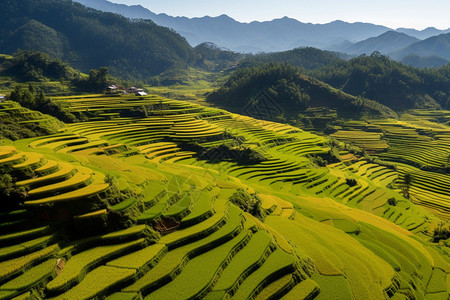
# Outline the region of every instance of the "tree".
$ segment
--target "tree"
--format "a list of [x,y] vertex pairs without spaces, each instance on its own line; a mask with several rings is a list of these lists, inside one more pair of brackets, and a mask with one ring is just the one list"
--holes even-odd
[[403,195],[405,198],[410,199],[410,195],[409,191],[410,187],[413,177],[411,173],[407,172],[403,175],[403,185],[402,189]]
[[61,87],[62,91],[64,91],[64,77],[60,77],[59,80]]
[[24,188],[15,186],[13,179],[9,174],[0,174],[0,197],[2,200],[2,206],[0,207],[0,211],[6,211],[14,209],[17,209],[26,197],[27,196],[26,192]]
[[438,242],[441,240],[446,240],[450,238],[450,228],[446,227],[443,221],[441,221],[438,225],[433,231],[433,242],[437,243]]
[[102,91],[105,89],[108,84],[108,73],[109,69],[106,67],[101,67],[98,69],[94,69],[90,70],[88,82],[92,89],[93,89],[97,91]]

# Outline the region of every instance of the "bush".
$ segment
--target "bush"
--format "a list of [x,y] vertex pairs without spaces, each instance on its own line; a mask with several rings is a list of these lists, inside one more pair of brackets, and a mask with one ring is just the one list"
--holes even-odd
[[68,123],[72,123],[80,121],[73,114],[69,112],[67,108],[63,107],[60,103],[55,102],[50,99],[46,98],[44,91],[39,89],[35,90],[31,84],[28,89],[24,89],[21,85],[16,85],[13,92],[11,92],[10,96],[10,100],[15,101],[19,103],[26,108],[39,111],[43,113],[48,114],[57,118],[64,122]]
[[346,184],[350,186],[351,187],[353,187],[357,185],[357,183],[356,179],[352,178],[346,178]]
[[[442,222],[434,229],[433,233],[433,237],[432,238],[435,243],[439,242],[441,240],[446,240],[450,239],[450,229],[447,225],[447,227],[445,227],[443,222]],[[448,242],[447,240],[446,242]]]
[[265,215],[261,206],[262,202],[260,198],[256,194],[252,195],[242,189],[238,189],[229,199],[233,204],[237,206],[245,212],[247,212],[260,219],[264,221]]
[[0,211],[9,211],[18,208],[20,204],[24,201],[27,195],[24,187],[16,187],[13,182],[13,178],[8,174],[0,174],[0,199],[2,199],[2,203]]
[[223,144],[215,147],[203,147],[197,144],[190,143],[188,144],[181,145],[185,150],[197,152],[198,157],[201,159],[207,160],[213,163],[219,163],[223,161],[233,161],[239,164],[248,165],[257,164],[267,160],[262,153],[256,150],[246,147],[242,146],[238,146],[234,147],[227,144]]

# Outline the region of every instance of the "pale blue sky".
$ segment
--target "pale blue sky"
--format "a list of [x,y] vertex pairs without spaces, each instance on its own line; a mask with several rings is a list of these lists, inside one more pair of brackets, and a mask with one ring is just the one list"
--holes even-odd
[[288,16],[303,22],[320,23],[327,23],[334,20],[341,20],[349,22],[369,22],[394,28],[403,27],[422,29],[429,27],[435,27],[439,29],[445,29],[450,28],[450,0],[359,0],[355,1],[345,0],[230,0],[223,1],[213,0],[109,0],[112,2],[130,5],[139,4],[156,13],[165,13],[175,16],[200,17],[205,15],[214,16],[225,14],[241,22],[247,22],[255,20],[262,21]]

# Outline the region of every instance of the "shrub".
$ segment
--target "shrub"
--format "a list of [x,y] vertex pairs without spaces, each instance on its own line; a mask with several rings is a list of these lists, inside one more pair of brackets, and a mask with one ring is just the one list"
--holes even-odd
[[434,229],[433,233],[433,237],[432,238],[435,243],[439,242],[441,240],[446,240],[450,239],[450,229],[447,225],[447,227],[444,227],[444,223],[442,222]]
[[27,195],[24,187],[19,187],[15,186],[13,182],[13,178],[8,174],[2,174],[0,177],[0,198],[2,199],[2,203],[0,211],[9,211],[15,209],[22,203],[23,203]]
[[230,198],[229,200],[245,212],[247,212],[258,218],[262,220],[265,218],[265,213],[261,206],[262,202],[260,198],[255,194],[251,195],[243,189],[238,189]]
[[353,187],[357,185],[357,183],[356,179],[352,178],[346,178],[346,184],[350,186],[351,187]]

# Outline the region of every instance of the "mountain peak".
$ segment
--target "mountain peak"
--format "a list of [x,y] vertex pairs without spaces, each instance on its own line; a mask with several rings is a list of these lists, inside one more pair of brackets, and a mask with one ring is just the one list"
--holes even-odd
[[375,51],[378,51],[384,54],[388,54],[397,51],[406,47],[420,40],[410,36],[404,33],[390,30],[376,37],[372,37],[357,43],[344,50],[345,52],[353,54],[369,54]]
[[[296,47],[309,46],[324,49],[339,50],[333,47],[345,41],[356,42],[363,41],[371,37],[376,37],[392,29],[384,26],[361,22],[350,23],[340,19],[324,24],[305,23],[287,16],[268,21],[239,22],[227,15],[197,17],[193,18],[183,17],[175,17],[164,14],[156,14],[139,5],[133,6],[112,3],[106,0],[74,0],[90,7],[109,12],[117,13],[130,18],[138,18],[149,19],[161,26],[168,27],[183,35],[193,47],[207,41],[225,48],[240,52],[269,52],[290,50]],[[433,28],[422,31],[407,29],[399,29],[396,31],[421,39],[436,35],[444,32]],[[395,32],[387,34],[393,39]],[[397,39],[402,37],[406,40],[406,36],[397,35]]]

